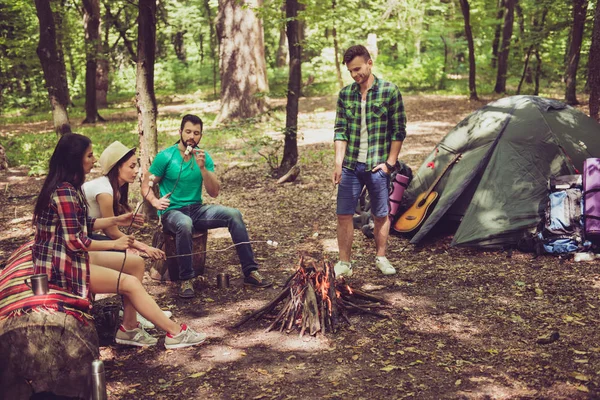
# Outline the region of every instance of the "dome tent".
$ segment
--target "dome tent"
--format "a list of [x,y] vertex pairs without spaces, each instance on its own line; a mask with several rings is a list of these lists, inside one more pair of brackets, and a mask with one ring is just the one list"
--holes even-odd
[[600,124],[583,113],[558,101],[532,96],[512,96],[495,101],[476,111],[462,121],[442,139],[420,167],[405,193],[404,204],[412,204],[419,194],[426,192],[457,154],[461,154],[459,161],[449,167],[434,189],[439,194],[439,198],[420,227],[415,230],[411,243],[419,243],[429,232],[434,231],[448,221],[458,221],[458,226],[451,245],[490,247],[504,247],[516,245],[526,231],[535,228],[540,221],[548,193],[547,184],[549,177],[580,173],[585,158],[600,157]]

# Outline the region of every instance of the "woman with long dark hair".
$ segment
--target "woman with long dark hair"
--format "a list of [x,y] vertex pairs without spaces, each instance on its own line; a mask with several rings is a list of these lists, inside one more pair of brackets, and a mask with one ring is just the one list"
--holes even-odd
[[33,248],[34,270],[36,274],[47,274],[49,283],[75,295],[91,299],[92,294],[115,293],[124,295],[124,311],[123,322],[116,334],[116,343],[138,346],[156,345],[157,340],[143,329],[136,320],[136,310],[166,332],[165,348],[179,348],[203,343],[207,335],[195,331],[183,324],[179,326],[165,315],[141,284],[144,271],[144,263],[141,257],[120,252],[112,252],[106,250],[125,250],[133,244],[135,238],[125,235],[115,240],[100,241],[89,239],[88,232],[113,226],[129,226],[134,218],[131,212],[110,218],[92,218],[88,216],[88,206],[81,188],[86,176],[92,168],[95,162],[90,139],[79,134],[65,134],[60,139],[50,160],[49,171],[35,206],[33,220],[36,231]]

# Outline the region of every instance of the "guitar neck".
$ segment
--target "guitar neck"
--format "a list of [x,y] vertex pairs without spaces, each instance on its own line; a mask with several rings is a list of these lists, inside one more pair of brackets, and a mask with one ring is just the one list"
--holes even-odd
[[424,198],[428,198],[428,197],[435,188],[441,179],[452,165],[461,157],[461,153],[459,153],[455,155],[455,157],[446,166],[439,176],[436,178],[432,184],[425,193],[423,197]]

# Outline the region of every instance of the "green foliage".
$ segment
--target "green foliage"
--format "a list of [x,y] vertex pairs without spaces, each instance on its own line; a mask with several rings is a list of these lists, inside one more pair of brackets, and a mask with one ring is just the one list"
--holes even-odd
[[220,138],[222,144],[224,137],[232,137],[240,141],[245,145],[236,150],[239,156],[246,157],[252,154],[257,154],[265,160],[271,171],[276,171],[279,166],[281,153],[283,146],[283,140],[280,136],[284,133],[285,128],[280,129],[281,135],[273,136],[265,133],[259,126],[259,122],[253,118],[230,123],[220,128],[215,132]]
[[[380,75],[395,82],[407,91],[438,91],[467,94],[468,90],[468,53],[462,13],[457,1],[418,0],[327,1],[305,0],[298,17],[304,27],[302,39],[303,81],[311,80],[313,84],[303,87],[303,96],[334,95],[338,89],[334,49],[334,28],[336,32],[339,60],[347,47],[358,43],[367,44],[368,35],[376,35],[378,53],[375,64]],[[219,72],[214,83],[213,67],[218,68],[218,45],[215,41],[214,28],[218,7],[217,0],[175,0],[158,3],[157,30],[157,57],[155,65],[155,88],[158,93],[209,93],[219,86]],[[48,98],[36,50],[39,34],[34,2],[18,0],[0,0],[0,113],[12,115],[34,115],[36,110],[49,110]],[[541,89],[560,92],[566,63],[565,57],[572,20],[572,2],[558,2],[551,0],[519,0],[522,15],[516,12],[509,62],[508,92],[515,91],[522,73],[526,54],[532,44],[539,45],[542,59]],[[127,38],[135,54],[137,3],[124,0],[104,0],[101,11],[103,17],[102,36],[110,64],[110,102],[124,100],[133,101],[135,93],[135,63],[125,43]],[[76,107],[69,110],[71,116],[82,115],[85,75],[84,30],[80,4],[73,0],[52,3],[59,23],[58,32],[64,42],[63,48],[71,97]],[[495,71],[491,66],[493,41],[496,29],[503,21],[497,17],[497,2],[488,0],[470,0],[472,29],[474,33],[478,91],[482,94],[492,92],[495,79]],[[274,68],[281,31],[285,24],[284,0],[268,0],[255,10],[263,20],[266,59],[269,66],[270,97],[285,97],[287,92],[287,68]],[[592,19],[588,17],[579,71],[579,85],[582,89],[587,79],[586,68]],[[540,21],[546,7],[548,11],[543,28],[537,30],[532,21]],[[525,83],[522,90],[526,93],[534,91],[531,83]],[[342,64],[342,75],[346,84],[350,81],[346,70]],[[183,46],[175,48],[177,34],[181,36]],[[115,19],[110,20],[105,17],[109,8]],[[595,3],[590,1],[590,16]]]

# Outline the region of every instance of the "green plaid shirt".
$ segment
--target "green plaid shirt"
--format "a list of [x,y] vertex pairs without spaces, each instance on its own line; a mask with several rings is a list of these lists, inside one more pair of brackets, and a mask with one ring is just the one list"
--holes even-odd
[[[406,134],[406,116],[400,91],[395,84],[380,79],[374,76],[374,81],[367,93],[366,104],[366,121],[368,132],[368,148],[366,165],[369,170],[377,165],[387,161],[392,141],[404,141]],[[342,140],[348,143],[343,163],[344,167],[354,169],[356,165],[359,151],[361,123],[361,95],[359,85],[355,82],[341,89],[338,97],[334,133],[334,141]]]

